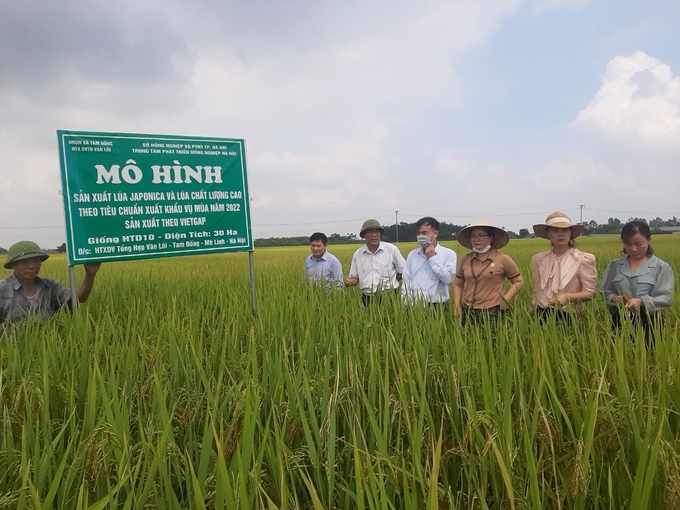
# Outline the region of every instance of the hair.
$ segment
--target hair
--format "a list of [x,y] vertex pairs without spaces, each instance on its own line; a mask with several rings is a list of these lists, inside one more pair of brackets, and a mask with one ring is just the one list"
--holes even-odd
[[417,221],[415,227],[417,231],[423,225],[432,227],[433,230],[435,230],[439,231],[440,227],[440,224],[435,218],[431,217],[423,217]]
[[[624,244],[628,242],[635,234],[640,234],[649,241],[651,240],[651,230],[646,222],[638,220],[628,222],[624,225],[621,231],[621,239]],[[649,257],[653,255],[654,251],[650,243],[647,249],[646,255]],[[625,250],[622,250],[622,255],[626,254]]]
[[310,236],[309,242],[310,244],[315,241],[321,241],[324,245],[328,245],[328,240],[327,236],[323,233],[319,232],[316,232]]
[[468,237],[470,237],[474,228],[478,228],[483,230],[486,234],[490,236],[494,236],[496,235],[496,231],[495,229],[491,227],[481,226],[477,226],[470,228],[470,229],[468,233]]
[[[573,236],[573,231],[570,227],[570,239],[568,243],[568,246],[571,248],[575,248],[575,240]],[[550,229],[553,228],[560,228],[558,227],[553,227],[548,226],[546,230],[546,236]],[[551,244],[552,246],[552,242],[551,240]]]

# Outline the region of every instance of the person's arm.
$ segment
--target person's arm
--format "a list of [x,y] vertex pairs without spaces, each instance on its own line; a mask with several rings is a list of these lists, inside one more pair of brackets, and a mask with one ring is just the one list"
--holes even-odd
[[341,262],[336,258],[333,262],[333,279],[334,283],[338,288],[342,288],[344,284],[343,279],[343,271]]
[[613,283],[614,274],[618,266],[617,261],[615,260],[610,262],[604,273],[601,281],[599,290],[604,296],[606,301],[617,304],[623,303],[620,295],[618,295],[617,290]]
[[534,255],[531,259],[531,263],[533,283],[532,293],[530,303],[532,309],[536,306],[537,302],[537,294],[540,287],[540,272],[539,255]]
[[457,275],[454,282],[453,289],[454,313],[460,322],[462,319],[462,309],[461,304],[462,300],[464,283],[464,279],[461,275]]
[[588,253],[584,253],[583,259],[581,260],[577,274],[581,284],[581,290],[577,292],[559,293],[556,299],[560,305],[565,305],[570,302],[581,302],[590,300],[595,296],[597,288],[597,273],[595,255]]
[[503,265],[504,273],[506,277],[511,283],[511,285],[502,297],[507,305],[511,300],[524,285],[523,279],[515,262],[509,257],[505,255]]
[[462,264],[465,257],[464,257],[457,263],[456,270],[456,274],[454,279],[453,288],[453,299],[454,305],[453,309],[454,315],[458,318],[459,322],[462,321],[462,300],[465,280],[464,279],[464,273],[462,268]]
[[356,251],[352,258],[351,263],[350,269],[348,277],[344,281],[345,285],[349,287],[350,286],[355,286],[359,283],[358,272],[358,264]]
[[503,298],[506,303],[509,303],[512,298],[523,288],[524,284],[523,279],[521,275],[517,275],[516,277],[511,280],[511,284],[510,286],[504,295]]
[[88,298],[93,287],[96,274],[100,267],[101,263],[92,263],[90,264],[84,264],[85,276],[80,286],[76,291],[76,297],[80,303],[84,303]]
[[[438,256],[433,248],[432,255],[428,257],[428,263],[441,282],[448,286],[452,284],[454,280],[456,272],[456,256],[454,251],[452,256],[447,255],[443,256]],[[424,251],[426,258],[428,254],[427,249]],[[426,248],[431,248],[433,246],[431,245]]]
[[408,257],[407,257],[405,265],[403,270],[401,274],[402,276],[402,280],[407,287],[410,282],[411,282],[411,262],[412,260],[411,255],[410,253]]
[[399,248],[394,245],[393,246],[394,249],[392,254],[393,258],[393,262],[396,273],[396,277],[397,281],[402,281],[402,276],[406,266],[406,262],[399,249]]

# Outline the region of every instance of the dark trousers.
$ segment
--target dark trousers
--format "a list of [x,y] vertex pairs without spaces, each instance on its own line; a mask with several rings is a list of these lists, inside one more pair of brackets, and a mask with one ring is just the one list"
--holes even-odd
[[482,325],[488,322],[493,329],[497,324],[505,315],[505,311],[501,309],[499,305],[490,308],[480,309],[472,308],[465,306],[462,307],[462,318],[461,325],[464,326],[468,323],[475,325]]
[[383,299],[390,299],[397,296],[399,292],[399,288],[389,290],[381,291],[371,294],[362,294],[362,303],[364,306],[368,306],[373,303],[382,303]]
[[538,316],[540,324],[544,326],[547,322],[551,322],[553,321],[564,326],[571,327],[573,319],[573,314],[570,312],[564,311],[557,308],[548,308],[536,307],[536,312]]
[[643,328],[645,336],[645,343],[647,348],[654,347],[657,339],[660,339],[660,335],[655,333],[655,329],[660,330],[663,326],[663,319],[661,312],[649,313],[645,308],[641,306],[636,313],[631,312],[615,306],[608,305],[608,310],[612,318],[612,330],[616,333],[620,332],[624,321],[629,320],[635,328]]

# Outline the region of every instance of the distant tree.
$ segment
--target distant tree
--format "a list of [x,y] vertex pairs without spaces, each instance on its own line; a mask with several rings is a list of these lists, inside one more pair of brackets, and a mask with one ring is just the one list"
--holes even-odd
[[8,250],[4,248],[0,247],[0,254],[4,254],[8,252]]
[[66,251],[66,245],[67,244],[63,243],[57,247],[56,250],[57,253],[65,253]]
[[529,230],[525,228],[521,228],[519,232],[519,237],[524,238],[529,235]]

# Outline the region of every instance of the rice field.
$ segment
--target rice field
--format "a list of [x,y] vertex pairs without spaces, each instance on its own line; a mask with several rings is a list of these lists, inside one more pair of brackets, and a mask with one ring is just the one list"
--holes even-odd
[[[639,334],[628,329],[613,338],[602,298],[587,304],[579,327],[568,332],[554,326],[540,327],[528,308],[531,288],[530,256],[548,248],[546,240],[515,240],[503,250],[516,260],[527,283],[495,338],[486,328],[461,329],[450,314],[388,302],[364,309],[357,287],[329,294],[302,281],[302,270],[308,247],[256,249],[258,315],[251,317],[247,253],[104,264],[89,301],[72,316],[62,313],[46,323],[26,321],[14,330],[15,338],[0,337],[0,385],[2,420],[0,427],[0,508],[119,509],[517,509],[680,509],[680,463],[679,310],[680,236],[658,236],[653,243],[656,253],[676,269],[676,298],[655,351],[647,351]],[[578,248],[596,254],[599,274],[622,249],[618,237],[578,239]],[[54,256],[44,263],[41,275],[68,282],[65,259]],[[354,246],[328,247],[340,259],[347,274]],[[466,251],[455,242],[445,243],[461,255]],[[404,256],[416,243],[400,243]]]

